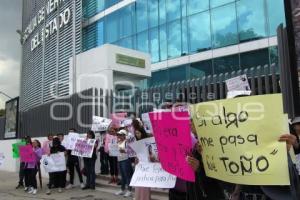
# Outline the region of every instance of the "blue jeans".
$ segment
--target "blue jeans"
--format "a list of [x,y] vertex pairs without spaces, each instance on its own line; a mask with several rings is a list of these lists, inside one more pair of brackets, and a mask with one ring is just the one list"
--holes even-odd
[[126,189],[126,186],[128,186],[128,190],[131,191],[131,187],[129,187],[130,183],[133,173],[133,169],[131,163],[129,159],[122,161],[119,162],[119,166],[121,173],[121,179],[122,177],[121,184],[121,189],[124,190]]
[[95,188],[95,181],[96,177],[95,170],[95,162],[96,160],[92,158],[84,158],[84,165],[87,179],[86,180],[86,187],[93,188]]

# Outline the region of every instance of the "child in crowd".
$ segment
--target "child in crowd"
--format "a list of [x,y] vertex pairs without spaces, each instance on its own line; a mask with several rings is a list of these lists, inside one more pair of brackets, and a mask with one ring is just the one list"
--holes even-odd
[[[91,158],[84,158],[84,165],[86,176],[87,177],[85,187],[81,188],[84,189],[82,190],[89,189],[95,190],[95,181],[96,177],[95,170],[95,161],[96,163],[97,156],[96,154],[98,145],[98,141],[97,140],[94,146],[93,153]],[[95,139],[95,135],[93,131],[88,131],[87,134],[87,140],[90,139]]]
[[[58,192],[61,193],[63,188],[65,187],[65,171],[61,171],[57,172],[53,172],[49,178],[48,190],[46,192],[47,195],[49,195],[51,194],[51,190],[50,190],[54,185],[54,187],[58,187]],[[49,155],[58,153],[63,152],[66,154],[66,150],[64,146],[62,146],[60,141],[58,137],[57,137],[53,139],[53,144],[50,150],[50,151]]]
[[38,171],[41,157],[43,152],[42,151],[40,142],[38,140],[34,140],[32,143],[33,153],[34,151],[35,160],[32,162],[25,162],[25,191],[29,193],[29,194],[33,194],[36,195],[37,193],[37,182],[36,175]]
[[[126,137],[127,131],[125,130],[120,130],[117,135],[118,135],[118,143],[120,154],[118,157],[119,169],[120,167],[121,175],[121,190],[115,194],[118,195],[122,195],[125,197],[131,197],[132,195],[132,191],[131,193],[132,188],[129,186],[133,172],[132,166],[126,151],[126,145],[127,147],[126,141]],[[127,190],[126,192],[126,188],[127,186]]]

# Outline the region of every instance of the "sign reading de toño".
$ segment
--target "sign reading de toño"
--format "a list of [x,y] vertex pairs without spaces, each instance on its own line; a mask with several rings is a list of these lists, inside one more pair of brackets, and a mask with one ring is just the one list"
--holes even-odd
[[[48,39],[50,36],[58,31],[58,29],[62,28],[70,22],[71,18],[71,12],[70,8],[67,8],[61,12],[60,13],[60,14],[48,22],[47,21],[45,25],[41,30],[41,31],[37,33],[32,37],[31,42],[31,52],[35,49],[40,45],[41,45],[44,39]],[[32,18],[23,33],[22,39],[23,43],[23,45],[34,32],[36,30],[37,26],[41,24],[45,21],[47,16],[48,16],[59,8],[66,0],[47,0],[45,6],[43,7],[39,10],[37,15]]]

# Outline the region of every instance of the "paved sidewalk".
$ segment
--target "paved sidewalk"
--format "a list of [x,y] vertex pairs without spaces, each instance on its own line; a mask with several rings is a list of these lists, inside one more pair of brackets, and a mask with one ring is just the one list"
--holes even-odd
[[[57,190],[53,190],[51,195],[45,195],[46,188],[38,189],[38,195],[31,195],[24,192],[23,189],[15,189],[18,178],[18,173],[12,173],[0,171],[0,200],[107,200],[124,199],[132,200],[132,198],[117,197],[112,194],[107,193],[99,190],[94,191],[90,190],[83,191],[79,188],[75,188],[71,190],[65,190],[61,193],[58,193]],[[43,181],[43,185],[47,185],[48,181],[47,179]]]

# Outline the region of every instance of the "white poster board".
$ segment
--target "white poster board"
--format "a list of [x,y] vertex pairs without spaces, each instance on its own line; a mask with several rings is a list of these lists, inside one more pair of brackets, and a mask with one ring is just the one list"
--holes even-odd
[[141,162],[135,167],[135,171],[131,180],[130,186],[135,187],[140,187],[161,188],[174,188],[175,186],[176,180],[176,176],[170,174],[163,170],[160,163],[141,163]]
[[73,150],[75,148],[75,144],[78,138],[80,138],[80,135],[78,133],[70,132],[67,136],[63,141],[64,144],[63,145],[66,149],[71,150]]
[[108,146],[109,152],[109,156],[112,157],[118,157],[120,154],[119,147],[117,143],[110,143]]
[[153,133],[152,125],[149,117],[149,113],[143,113],[141,117],[142,119],[145,130],[147,133]]
[[245,75],[239,75],[241,76],[234,77],[225,81],[227,88],[228,91],[248,91],[250,90],[250,86],[247,78],[247,75],[243,74]]
[[55,154],[51,154],[50,156],[46,155],[43,155],[41,161],[42,164],[44,168],[47,173],[55,172],[59,172],[67,170],[66,169],[66,162],[64,152],[62,152]]
[[96,132],[107,131],[109,127],[112,122],[112,120],[110,119],[105,118],[97,116],[93,116],[93,120],[91,130]]
[[148,138],[141,140],[137,141],[128,145],[135,151],[138,158],[140,162],[150,162],[149,157],[150,155],[157,160],[158,160],[158,152],[156,143],[154,137],[150,137],[152,138]]
[[73,149],[71,154],[76,156],[83,157],[91,158],[93,153],[94,148],[96,141],[95,139],[86,139],[78,138],[75,144],[75,148]]

